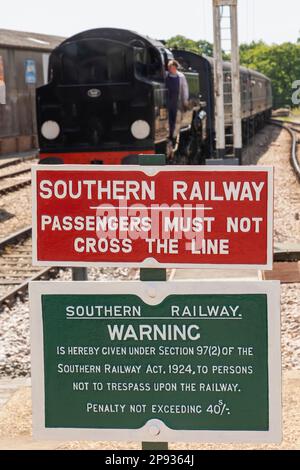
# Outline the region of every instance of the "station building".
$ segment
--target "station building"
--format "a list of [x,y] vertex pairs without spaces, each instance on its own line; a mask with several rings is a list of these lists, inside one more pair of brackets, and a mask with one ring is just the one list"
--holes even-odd
[[38,148],[35,113],[35,89],[48,82],[48,64],[51,51],[66,38],[34,33],[0,29],[0,156],[11,153],[28,151]]

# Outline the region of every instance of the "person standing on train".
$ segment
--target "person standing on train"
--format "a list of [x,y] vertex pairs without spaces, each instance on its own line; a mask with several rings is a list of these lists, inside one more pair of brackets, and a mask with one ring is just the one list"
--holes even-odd
[[178,71],[179,63],[175,60],[170,60],[168,63],[168,70],[166,78],[166,85],[168,92],[168,102],[169,124],[169,139],[173,142],[177,135],[179,131],[180,122],[182,117],[182,113],[188,108],[189,92],[188,84],[185,75]]

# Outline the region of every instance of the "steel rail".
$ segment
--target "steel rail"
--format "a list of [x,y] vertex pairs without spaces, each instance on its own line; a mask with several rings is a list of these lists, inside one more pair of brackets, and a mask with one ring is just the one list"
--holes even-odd
[[20,170],[19,170],[15,172],[3,175],[0,175],[0,180],[3,180],[7,178],[16,177],[30,172],[31,170],[31,168],[26,169]]
[[0,195],[2,196],[12,192],[14,192],[27,186],[31,184],[31,178],[25,180],[17,182],[18,183],[9,184],[1,188],[0,189]]
[[26,156],[26,155],[14,158],[0,158],[0,170],[1,170],[8,167],[17,165],[24,162],[33,160],[37,158],[38,156],[38,152],[36,151],[32,153],[30,153],[30,154]]
[[[23,296],[27,293],[29,282],[41,279],[48,279],[54,277],[58,273],[59,267],[50,267],[39,270],[31,266],[25,267],[29,263],[23,260],[31,257],[31,248],[19,244],[31,238],[32,232],[32,227],[29,226],[9,236],[4,239],[0,240],[0,258],[8,266],[5,271],[5,279],[0,280],[0,285],[4,287],[8,286],[8,290],[3,293],[0,298],[0,309],[7,305],[11,306],[16,301],[18,297]],[[16,249],[13,250],[14,244]],[[2,273],[2,278],[4,277]]]
[[293,169],[299,181],[300,181],[300,163],[298,159],[297,153],[297,149],[298,139],[296,132],[300,132],[300,130],[294,129],[286,125],[287,124],[291,124],[293,123],[284,122],[280,122],[282,121],[271,119],[270,123],[279,127],[286,130],[291,135],[292,139],[291,152],[290,161]]

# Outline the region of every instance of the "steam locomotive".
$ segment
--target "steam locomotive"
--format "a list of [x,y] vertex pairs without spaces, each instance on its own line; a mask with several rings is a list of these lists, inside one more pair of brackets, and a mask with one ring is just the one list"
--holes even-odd
[[[205,163],[205,158],[214,154],[215,131],[214,114],[213,59],[186,51],[176,50],[170,51],[160,42],[127,30],[107,28],[100,28],[80,33],[66,40],[51,53],[49,64],[49,83],[37,89],[37,122],[40,151],[40,163],[49,164],[69,163],[78,164],[114,164],[135,163],[139,154],[164,154],[174,161],[174,155],[183,159],[187,163]],[[241,94],[243,127],[248,129],[250,123],[253,130],[270,116],[272,104],[271,83],[267,77],[241,67]],[[166,87],[166,72],[168,61],[174,58],[180,62],[189,86],[189,102],[181,116],[180,131],[175,145],[169,141],[168,106],[168,93]],[[231,85],[230,66],[224,62],[225,84],[224,91],[225,103],[229,106]],[[232,117],[226,114],[226,126],[230,127]]]

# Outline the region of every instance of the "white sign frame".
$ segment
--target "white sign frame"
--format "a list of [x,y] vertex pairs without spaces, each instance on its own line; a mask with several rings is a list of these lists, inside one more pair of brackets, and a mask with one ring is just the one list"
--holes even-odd
[[[72,267],[101,267],[156,268],[177,268],[226,269],[242,269],[265,270],[272,270],[273,266],[273,209],[274,203],[273,178],[273,167],[265,166],[176,166],[160,166],[120,165],[121,166],[112,165],[32,165],[32,172],[32,262],[34,266],[51,266]],[[37,218],[36,177],[37,171],[44,171],[42,170],[53,171],[115,171],[124,172],[133,171],[138,171],[150,176],[154,176],[158,173],[163,172],[202,172],[206,171],[217,172],[223,171],[232,172],[266,172],[268,176],[267,227],[267,260],[266,264],[223,264],[218,263],[212,264],[190,263],[161,263],[153,258],[148,258],[141,262],[104,262],[100,261],[96,262],[80,261],[42,261],[37,259]]]
[[[147,282],[89,282],[33,282],[29,283],[30,305],[31,352],[32,376],[33,430],[33,434],[35,439],[72,440],[94,440],[162,442],[212,442],[216,443],[235,442],[264,442],[281,443],[282,434],[281,369],[280,324],[280,281],[231,282],[225,281],[216,282],[206,281],[197,282],[193,281]],[[41,296],[48,294],[128,294],[129,290],[131,294],[136,294],[145,302],[151,305],[155,305],[161,303],[165,297],[174,294],[207,294],[267,294],[268,344],[269,431],[197,431],[173,430],[169,428],[161,421],[156,419],[150,420],[140,429],[115,429],[45,428],[45,397],[43,333]],[[152,426],[159,427],[160,431],[159,436],[152,436],[150,430]]]

